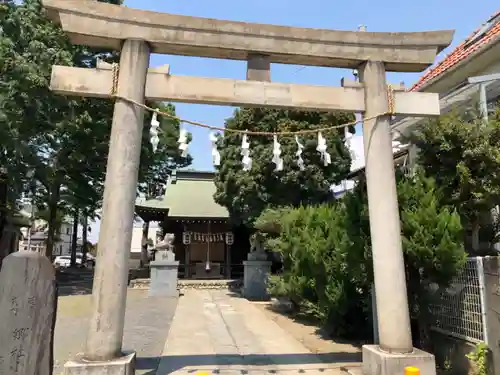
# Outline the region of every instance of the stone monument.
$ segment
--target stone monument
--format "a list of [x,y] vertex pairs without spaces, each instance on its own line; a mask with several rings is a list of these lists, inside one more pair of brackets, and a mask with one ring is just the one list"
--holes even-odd
[[0,275],[0,318],[2,323],[0,327],[0,374],[21,375],[51,375],[53,370],[53,338],[55,322],[57,297],[56,293],[55,272],[51,262],[44,256],[35,252],[15,252],[5,258]]
[[178,295],[177,283],[178,279],[178,271],[179,261],[175,261],[174,245],[175,235],[171,233],[167,233],[164,237],[162,241],[157,244],[155,248],[155,252],[154,261],[150,262],[151,280],[149,294],[151,296],[156,296],[177,297]]
[[262,235],[258,232],[253,234],[250,238],[251,251],[248,255],[247,260],[243,262],[244,268],[244,280],[243,293],[244,297],[254,300],[265,300],[269,298],[267,291],[267,282],[270,272],[272,262],[268,260],[267,254],[264,249]]

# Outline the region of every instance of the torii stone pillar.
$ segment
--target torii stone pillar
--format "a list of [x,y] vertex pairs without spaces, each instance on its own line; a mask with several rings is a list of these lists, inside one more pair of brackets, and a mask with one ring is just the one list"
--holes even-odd
[[[395,375],[400,373],[402,365],[419,367],[422,374],[436,374],[434,356],[413,348],[412,341],[404,262],[401,239],[401,232],[390,127],[390,116],[387,115],[363,122],[363,136],[366,167],[365,166],[374,275],[378,324],[379,345],[363,345],[363,373]],[[360,78],[365,90],[365,118],[389,112],[388,91],[384,62],[368,61],[359,68]]]
[[[409,353],[413,351],[410,326],[405,271],[400,233],[401,231],[397,195],[389,116],[382,116],[375,119],[363,121],[363,134],[366,168],[366,174],[374,275],[375,282],[380,344],[381,349],[391,352],[402,353]],[[366,110],[363,117],[369,117],[376,114],[388,112],[388,91],[384,64],[380,62],[367,62],[360,69],[360,80],[364,84]]]
[[[108,367],[117,367],[118,373],[129,374],[134,365],[135,354],[122,355],[122,346],[129,267],[129,258],[133,226],[133,221],[143,128],[144,110],[136,105],[119,99],[115,102],[105,183],[102,214],[98,246],[98,259],[95,270],[92,299],[92,310],[85,352],[80,360],[71,361],[65,364],[65,374],[100,373],[116,373]],[[150,55],[150,49],[147,43],[141,40],[126,40],[121,50],[117,94],[142,103],[144,99],[146,78]],[[89,366],[88,361],[94,362],[94,366]]]

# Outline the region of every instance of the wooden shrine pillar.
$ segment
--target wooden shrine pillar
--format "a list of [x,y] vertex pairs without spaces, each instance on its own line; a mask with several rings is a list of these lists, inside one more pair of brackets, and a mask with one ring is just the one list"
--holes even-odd
[[[117,98],[114,108],[105,182],[102,214],[92,298],[92,310],[84,359],[95,361],[107,361],[121,356],[129,266],[129,257],[131,244],[137,181],[143,130],[144,110],[129,102]],[[146,77],[150,55],[150,49],[146,41],[138,40],[125,40],[121,50],[117,94],[140,103],[144,103]]]
[[[363,133],[366,167],[366,177],[369,211],[369,216],[376,295],[376,302],[378,321],[379,343],[381,349],[390,353],[412,353],[413,349],[412,342],[402,246],[400,233],[401,233],[392,147],[392,138],[390,132],[390,116],[386,115],[369,120],[363,121]],[[382,62],[368,61],[359,68],[360,78],[364,85],[366,110],[363,117],[367,118],[389,111],[388,91],[385,68]]]
[[188,242],[184,241],[184,237],[189,230],[190,229],[186,223],[185,222],[182,226],[182,241],[184,249],[184,279],[189,279],[191,276],[190,268],[191,256],[190,249],[191,243],[193,239],[191,235],[188,236],[189,240]]
[[225,261],[226,265],[225,270],[225,278],[227,279],[231,279],[231,245],[227,244],[227,243],[226,239],[224,242],[225,248]]
[[142,230],[141,249],[141,253],[140,264],[141,268],[146,266],[149,262],[148,246],[149,238],[149,220],[144,220]]

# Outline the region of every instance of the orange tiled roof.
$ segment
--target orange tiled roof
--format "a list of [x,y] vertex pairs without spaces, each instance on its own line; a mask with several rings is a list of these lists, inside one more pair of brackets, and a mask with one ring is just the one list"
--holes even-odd
[[439,76],[472,54],[485,46],[500,36],[500,21],[496,18],[500,15],[500,11],[497,11],[488,21],[487,23],[496,21],[484,35],[476,40],[471,45],[469,42],[484,25],[483,25],[475,31],[440,62],[436,65],[428,69],[412,87],[409,91],[418,91],[423,85]]

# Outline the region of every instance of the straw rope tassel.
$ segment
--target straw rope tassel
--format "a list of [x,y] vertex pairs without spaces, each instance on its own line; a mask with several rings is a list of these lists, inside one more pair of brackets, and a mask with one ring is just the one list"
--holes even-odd
[[[112,66],[112,86],[110,92],[112,97],[117,97],[118,84],[119,72],[119,64],[117,63],[113,63]],[[157,111],[151,108],[150,111],[155,112]],[[126,100],[127,99],[121,98],[122,99]]]
[[389,84],[388,87],[387,93],[388,101],[388,114],[392,116],[393,116],[395,112],[394,101],[394,88],[393,86]]

